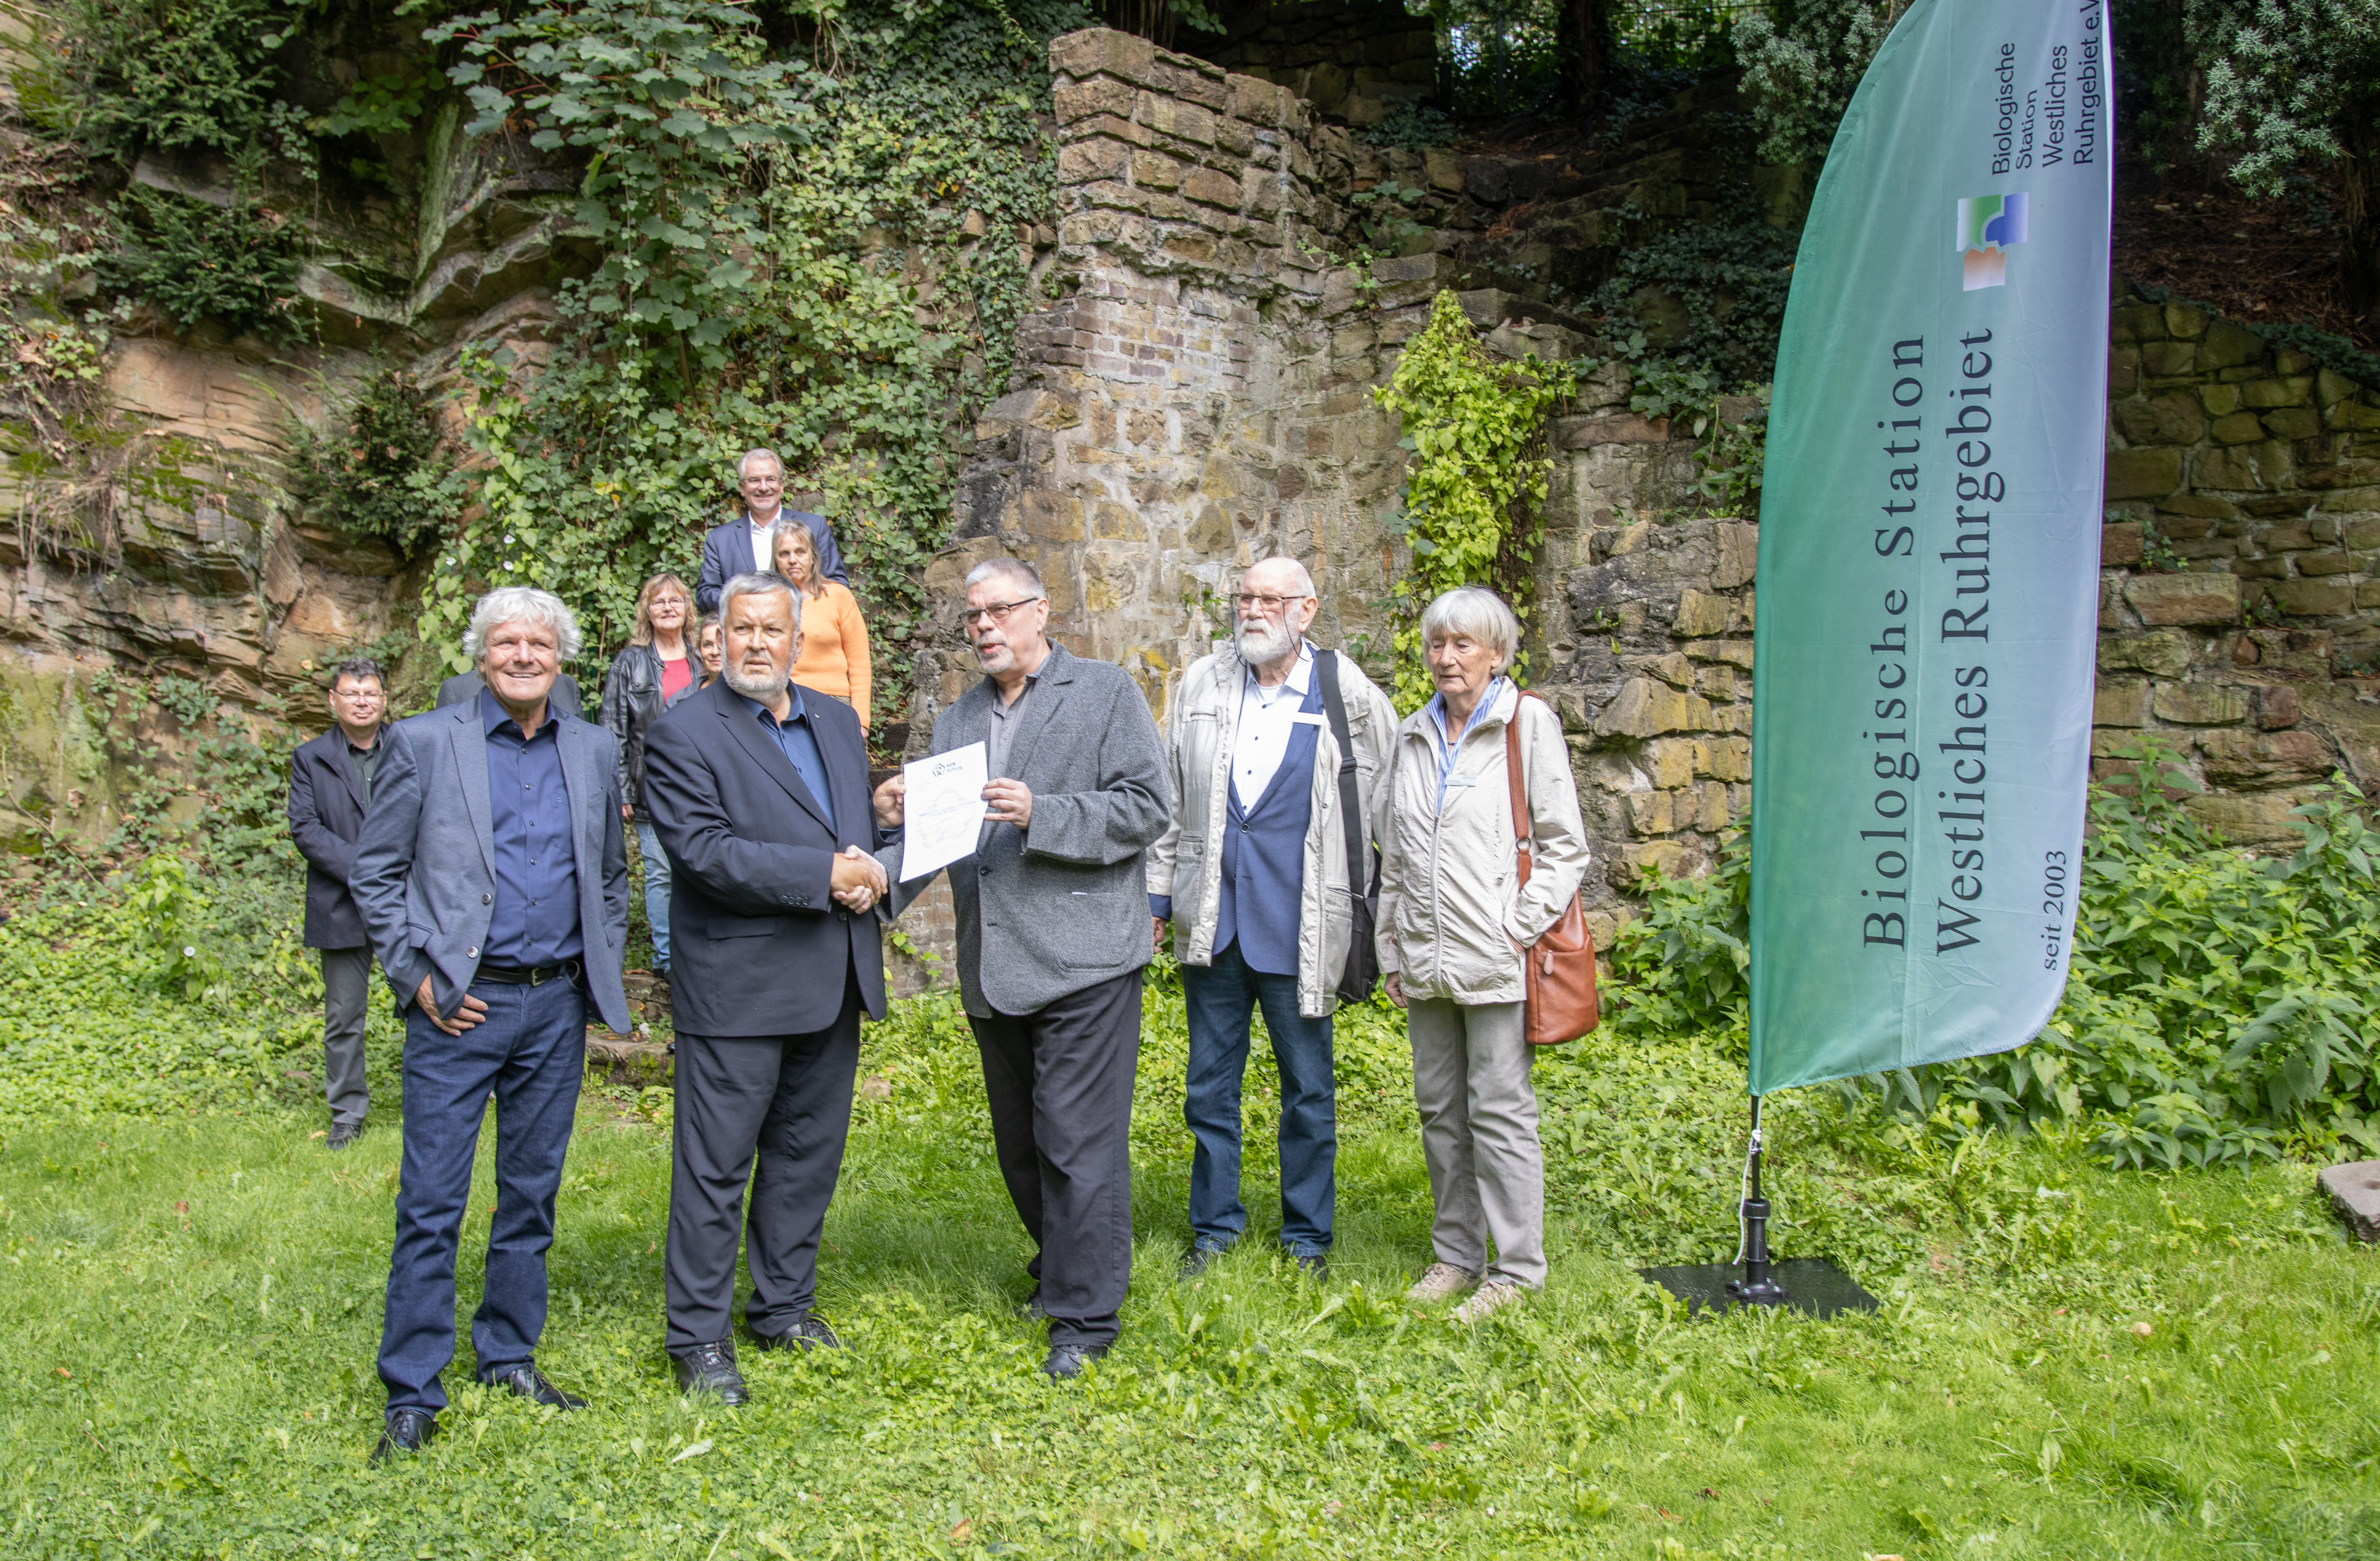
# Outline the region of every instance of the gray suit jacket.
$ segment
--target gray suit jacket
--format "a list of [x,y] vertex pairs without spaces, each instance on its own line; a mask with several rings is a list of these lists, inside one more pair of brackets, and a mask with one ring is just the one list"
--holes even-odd
[[[1169,828],[1172,805],[1166,756],[1141,689],[1113,664],[1076,657],[1053,643],[1034,687],[1026,696],[1009,756],[1011,773],[1033,793],[1032,818],[1026,831],[1005,823],[986,825],[976,853],[948,867],[956,912],[959,980],[965,1010],[979,1017],[1032,1014],[1054,1000],[1147,965],[1152,954],[1142,855]],[[930,751],[937,754],[988,739],[996,688],[988,676],[937,719]],[[896,886],[889,910],[896,915],[932,882],[930,875]],[[880,853],[889,874],[898,880],[901,847],[896,843]]]
[[[407,719],[388,728],[349,881],[373,946],[402,1012],[428,974],[440,1013],[451,1015],[477,971],[492,916],[493,847],[485,732],[476,699]],[[626,934],[626,875],[614,737],[608,732],[563,710],[554,718],[573,818],[573,846],[588,990],[603,1022],[617,1033],[632,1028],[621,974]]]

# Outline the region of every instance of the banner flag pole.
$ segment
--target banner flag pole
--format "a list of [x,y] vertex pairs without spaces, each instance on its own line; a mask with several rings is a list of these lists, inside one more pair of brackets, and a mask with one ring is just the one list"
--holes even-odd
[[[1762,491],[1755,631],[1748,1093],[1755,1101],[1785,1088],[2008,1050],[2036,1035],[2062,997],[2072,936],[2089,777],[2105,459],[2112,139],[2109,39],[2102,0],[1915,0],[1877,52],[1833,139],[1801,238],[1780,340]],[[1767,1282],[1800,1290],[1790,1265],[1775,1264]]]

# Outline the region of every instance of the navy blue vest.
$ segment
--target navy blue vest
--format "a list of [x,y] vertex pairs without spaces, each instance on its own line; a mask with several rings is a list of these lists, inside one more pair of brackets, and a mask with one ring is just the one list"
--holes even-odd
[[[1298,972],[1299,926],[1305,842],[1311,818],[1312,776],[1319,727],[1303,721],[1294,726],[1281,764],[1253,809],[1244,811],[1235,787],[1226,774],[1227,817],[1221,856],[1213,950],[1219,955],[1237,938],[1245,962],[1257,973],[1294,976]],[[1303,713],[1324,713],[1319,675],[1311,676]]]

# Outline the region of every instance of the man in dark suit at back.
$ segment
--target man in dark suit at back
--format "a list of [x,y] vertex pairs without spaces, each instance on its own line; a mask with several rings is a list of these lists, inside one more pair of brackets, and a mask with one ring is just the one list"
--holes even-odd
[[778,575],[746,571],[726,581],[722,597],[724,657],[722,679],[674,704],[649,732],[644,791],[653,827],[672,861],[673,1007],[677,1030],[673,1177],[665,1270],[668,1350],[682,1387],[739,1405],[748,1395],[735,1362],[731,1313],[740,1213],[751,1180],[747,1259],[753,1285],[745,1317],[757,1348],[836,1347],[834,1333],[813,1313],[818,1244],[847,1138],[863,1010],[880,1020],[886,1007],[877,905],[887,886],[869,796],[866,744],[853,710],[789,684],[802,636],[794,589]]
[[848,586],[847,570],[827,519],[814,513],[783,511],[783,467],[776,454],[763,448],[747,452],[738,462],[738,487],[747,507],[747,514],[712,529],[706,535],[696,591],[698,611],[717,613],[723,585],[738,574],[773,571],[775,562],[768,533],[780,521],[799,521],[810,529],[821,576]]
[[292,758],[287,812],[293,841],[309,864],[302,945],[320,950],[325,991],[325,1094],[332,1119],[326,1148],[345,1150],[360,1135],[370,1107],[364,1053],[371,949],[362,914],[347,884],[358,836],[370,805],[386,708],[383,675],[375,660],[354,657],[337,664],[327,699],[334,724],[328,732],[298,747]]

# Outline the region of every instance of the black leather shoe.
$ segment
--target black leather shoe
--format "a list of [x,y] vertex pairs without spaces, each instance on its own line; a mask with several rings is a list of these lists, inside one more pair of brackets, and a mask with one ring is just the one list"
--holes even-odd
[[843,1343],[824,1320],[812,1311],[781,1335],[753,1335],[753,1346],[763,1350],[807,1350],[817,1348],[842,1349]]
[[407,1408],[389,1411],[386,1416],[382,1435],[371,1458],[375,1464],[389,1464],[398,1454],[408,1454],[419,1451],[435,1433],[435,1416],[427,1410]]
[[736,1368],[732,1341],[725,1340],[697,1345],[671,1356],[676,1379],[682,1390],[689,1394],[702,1393],[715,1396],[722,1403],[733,1408],[748,1402],[749,1394],[745,1382]]
[[526,1364],[485,1380],[491,1386],[498,1386],[540,1406],[550,1406],[567,1411],[587,1408],[587,1400],[562,1392],[532,1364]]
[[1212,1264],[1222,1255],[1225,1249],[1195,1245],[1182,1262],[1177,1272],[1177,1281],[1187,1281],[1200,1277]]
[[326,1150],[335,1152],[344,1150],[351,1146],[359,1139],[362,1130],[360,1124],[334,1126],[328,1134],[325,1145]]
[[1040,1370],[1054,1382],[1071,1380],[1081,1376],[1089,1361],[1101,1358],[1106,1352],[1104,1349],[1066,1344],[1053,1347]]
[[1293,1254],[1295,1265],[1302,1275],[1310,1278],[1318,1285],[1328,1283],[1328,1259],[1324,1253]]
[[1019,1315],[1037,1321],[1044,1321],[1049,1316],[1042,1301],[1041,1287],[1037,1283],[1030,1293],[1016,1309]]

